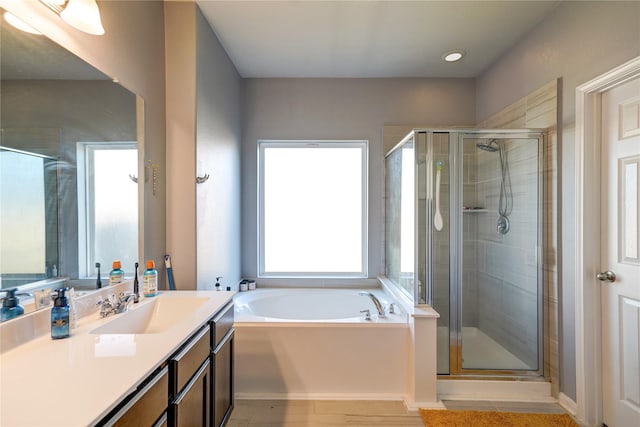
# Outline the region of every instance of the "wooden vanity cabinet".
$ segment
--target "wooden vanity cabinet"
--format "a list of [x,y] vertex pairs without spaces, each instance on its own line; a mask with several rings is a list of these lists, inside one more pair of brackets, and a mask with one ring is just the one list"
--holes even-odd
[[234,332],[230,331],[212,353],[213,366],[212,401],[211,405],[213,412],[212,418],[213,422],[213,427],[221,427],[226,423],[233,409],[233,348]]
[[221,427],[226,423],[233,409],[233,356],[234,334],[233,324],[234,320],[234,305],[230,304],[219,312],[212,320],[211,325],[211,356],[213,376],[213,381],[211,391],[212,427]]
[[147,381],[146,381],[120,405],[116,412],[107,417],[106,420],[97,425],[101,426],[131,427],[146,426],[162,426],[162,419],[166,419],[168,399],[167,401],[168,379],[168,367],[165,366],[156,373],[151,375]]
[[139,427],[220,427],[225,425],[233,409],[233,379],[234,307],[232,301],[222,309],[204,326],[195,333],[166,361],[128,397],[118,404],[112,412],[96,425],[98,426]]
[[168,427],[168,415],[166,411],[161,418],[152,426],[154,427]]
[[210,349],[210,329],[208,324],[194,335],[181,351],[172,357],[169,362],[169,426],[181,427],[210,426],[210,392],[211,388]]

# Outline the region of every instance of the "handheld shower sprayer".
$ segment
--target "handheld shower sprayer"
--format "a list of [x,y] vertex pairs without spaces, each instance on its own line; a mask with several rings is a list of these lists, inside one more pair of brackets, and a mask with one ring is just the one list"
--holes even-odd
[[439,159],[436,164],[435,197],[435,205],[434,226],[435,230],[440,231],[442,230],[444,225],[440,207],[440,197],[441,175],[443,167],[443,162]]

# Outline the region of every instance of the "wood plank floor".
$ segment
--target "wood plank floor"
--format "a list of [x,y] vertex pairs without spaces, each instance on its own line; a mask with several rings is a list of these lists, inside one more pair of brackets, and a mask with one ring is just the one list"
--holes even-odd
[[[394,426],[423,427],[421,419],[417,411],[407,411],[402,401],[331,401],[319,400],[315,401],[301,400],[236,400],[234,410],[227,426],[232,427],[310,427],[341,426],[365,426],[390,427]],[[444,401],[445,406],[449,409],[493,410],[520,412],[559,413],[565,412],[562,407],[554,403],[513,402],[465,401]]]

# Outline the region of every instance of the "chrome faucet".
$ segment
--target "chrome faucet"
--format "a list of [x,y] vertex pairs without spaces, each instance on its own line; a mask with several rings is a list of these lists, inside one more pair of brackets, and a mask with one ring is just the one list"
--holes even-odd
[[134,294],[126,294],[123,292],[121,292],[116,300],[114,294],[104,299],[97,302],[96,305],[100,307],[100,317],[106,317],[112,314],[117,314],[126,312],[130,303],[134,297]]
[[362,291],[358,293],[358,294],[362,296],[368,296],[373,302],[378,312],[379,317],[383,318],[386,317],[385,310],[382,304],[374,294],[370,292],[366,291]]

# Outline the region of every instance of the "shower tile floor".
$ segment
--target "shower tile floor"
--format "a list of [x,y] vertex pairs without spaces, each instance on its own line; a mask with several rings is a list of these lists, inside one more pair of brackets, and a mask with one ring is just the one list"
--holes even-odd
[[[463,327],[463,367],[473,369],[495,369],[528,370],[530,369],[526,363],[521,360],[479,329],[474,327]],[[448,345],[449,339],[449,331],[448,327],[439,326],[437,330],[438,353],[437,357],[439,374],[449,372],[448,365],[449,349]]]
[[[417,411],[408,411],[401,401],[351,401],[297,400],[236,400],[234,410],[227,425],[229,427],[310,427],[341,426],[391,426],[422,427],[423,423]],[[447,409],[468,410],[485,410],[519,412],[550,413],[565,413],[564,409],[556,403],[513,402],[468,401],[443,401]]]

